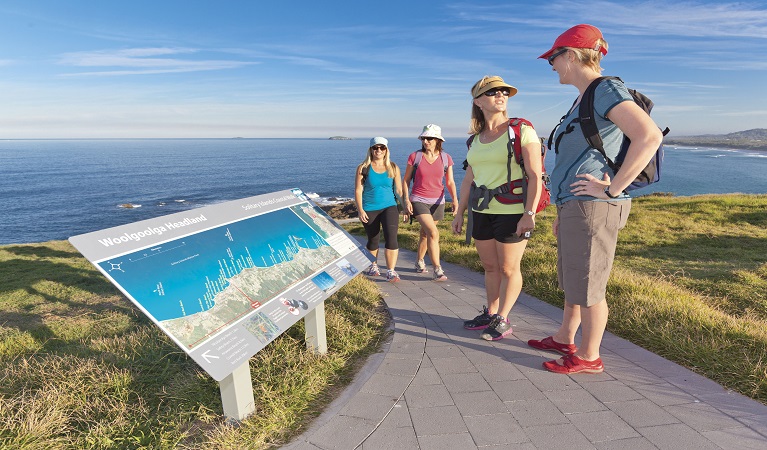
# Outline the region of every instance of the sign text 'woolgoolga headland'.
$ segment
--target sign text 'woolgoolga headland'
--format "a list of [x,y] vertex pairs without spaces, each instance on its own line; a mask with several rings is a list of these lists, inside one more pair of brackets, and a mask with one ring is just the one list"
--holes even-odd
[[208,219],[203,215],[191,218],[185,218],[184,220],[177,222],[167,222],[160,226],[150,227],[138,232],[132,233],[124,233],[123,235],[111,238],[109,237],[97,240],[102,244],[107,247],[131,241],[138,241],[147,236],[158,236],[169,230],[179,228],[204,221]]

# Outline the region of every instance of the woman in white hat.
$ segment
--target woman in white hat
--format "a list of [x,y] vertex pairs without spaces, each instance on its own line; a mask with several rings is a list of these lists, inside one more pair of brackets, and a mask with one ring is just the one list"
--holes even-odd
[[[445,140],[441,134],[441,128],[434,124],[425,125],[419,137],[422,143],[421,149],[409,155],[404,176],[404,205],[409,214],[417,219],[420,225],[420,232],[415,269],[419,274],[427,271],[424,258],[428,250],[434,271],[433,280],[438,281],[448,280],[440,264],[439,233],[437,223],[444,218],[445,208],[445,187],[446,185],[453,202],[453,211],[455,211],[457,199],[456,187],[453,175],[453,160],[442,148],[442,144]],[[412,180],[412,191],[409,185]]]
[[[472,330],[483,330],[481,337],[487,340],[498,340],[513,332],[507,317],[522,290],[521,261],[530,233],[535,227],[535,212],[543,187],[542,181],[541,144],[533,127],[526,121],[515,120],[516,124],[523,123],[519,128],[521,136],[514,136],[521,144],[524,169],[510,156],[511,130],[507,109],[508,99],[517,93],[517,89],[506,83],[500,76],[485,76],[472,87],[472,115],[470,132],[472,136],[467,156],[468,167],[460,190],[460,200],[452,225],[454,233],[461,233],[463,226],[463,213],[468,209],[473,223],[471,234],[484,269],[487,304],[482,313],[473,319],[464,322],[464,328]],[[524,180],[523,169],[527,175],[526,191],[520,188],[507,193],[515,195],[514,203],[503,203],[488,192],[509,183],[509,180]],[[484,191],[487,195],[480,206],[471,193]],[[472,184],[480,188],[473,189]]]
[[[581,129],[578,106],[574,104],[555,131],[556,164],[551,174],[552,199],[557,207],[557,217],[553,225],[558,244],[558,281],[565,294],[565,302],[562,325],[552,336],[527,342],[531,347],[563,354],[563,358],[542,363],[547,370],[563,374],[603,372],[604,368],[600,355],[601,340],[606,327],[608,315],[606,288],[616,249],[618,233],[625,225],[631,208],[631,199],[623,192],[648,163],[662,141],[662,134],[647,113],[638,107],[622,82],[612,79],[597,80],[601,77],[600,63],[608,48],[600,30],[592,25],[581,24],[568,29],[557,38],[552,47],[538,58],[546,59],[558,76],[560,84],[571,85],[578,89],[577,105],[592,82],[598,83],[594,92],[594,117],[606,156],[614,160],[621,147],[624,135],[632,140],[619,173],[613,172],[600,152],[587,141]],[[574,339],[579,326],[582,330],[581,346],[576,346]]]
[[[398,242],[397,237],[399,222],[398,200],[402,195],[402,188],[400,171],[397,165],[390,160],[388,145],[388,140],[382,137],[371,138],[365,161],[357,167],[355,182],[355,199],[360,221],[365,229],[368,240],[366,247],[376,259],[366,273],[370,276],[380,276],[380,270],[377,264],[379,241],[382,228],[385,242],[385,260],[387,268],[386,280],[392,282],[398,282],[400,278],[395,270],[398,254]],[[407,211],[403,220],[407,220]]]

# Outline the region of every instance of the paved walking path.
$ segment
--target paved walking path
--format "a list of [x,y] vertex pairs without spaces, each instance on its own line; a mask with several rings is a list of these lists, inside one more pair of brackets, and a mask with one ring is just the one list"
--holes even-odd
[[716,383],[607,332],[601,349],[605,373],[567,376],[546,372],[540,364],[559,356],[527,347],[526,340],[551,335],[561,322],[562,310],[523,293],[514,307],[510,318],[514,334],[492,343],[479,338],[480,331],[463,330],[462,321],[474,317],[484,303],[483,275],[449,264],[443,265],[450,281],[439,283],[431,281],[431,274],[418,274],[413,270],[414,252],[401,251],[398,266],[401,283],[388,283],[381,277],[376,278],[393,319],[393,336],[382,352],[372,356],[350,387],[312,424],[309,430],[285,448],[294,450],[339,449],[548,449],[767,449],[767,406],[725,389]]

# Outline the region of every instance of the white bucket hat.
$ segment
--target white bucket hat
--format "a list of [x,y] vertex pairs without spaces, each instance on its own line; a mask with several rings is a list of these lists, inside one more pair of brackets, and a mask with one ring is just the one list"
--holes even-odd
[[441,128],[437,125],[433,124],[429,124],[425,126],[424,125],[422,133],[419,135],[418,139],[425,137],[431,137],[436,138],[445,143],[445,139],[441,136]]

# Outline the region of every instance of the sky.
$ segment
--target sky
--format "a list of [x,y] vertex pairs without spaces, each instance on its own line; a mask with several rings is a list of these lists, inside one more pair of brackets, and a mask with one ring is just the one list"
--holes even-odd
[[610,48],[602,64],[604,74],[620,76],[628,86],[647,94],[656,104],[652,115],[658,125],[671,127],[671,136],[726,133],[767,126],[767,2],[707,1],[418,1],[243,1],[151,0],[112,1],[4,0],[0,4],[0,139],[113,138],[323,138],[338,135],[360,138],[375,136],[416,137],[427,123],[439,124],[445,137],[466,137],[469,123],[472,85],[485,75],[500,75],[520,92],[509,101],[510,115],[531,119],[540,136],[547,136],[578,94],[574,87],[560,84],[547,62],[536,57],[548,50],[561,32],[581,22],[599,26]]

